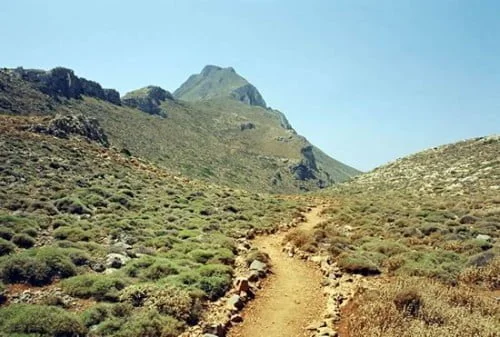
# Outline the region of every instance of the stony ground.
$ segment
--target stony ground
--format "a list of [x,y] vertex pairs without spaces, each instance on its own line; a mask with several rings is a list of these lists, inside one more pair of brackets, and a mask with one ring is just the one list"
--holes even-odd
[[[243,337],[252,336],[256,337],[309,336],[311,333],[304,329],[319,317],[324,309],[326,301],[321,288],[322,277],[321,272],[308,262],[290,257],[281,250],[285,232],[273,235],[260,237],[254,241],[254,245],[260,250],[268,254],[272,264],[272,275],[267,279],[262,291],[258,292],[257,297],[243,313],[244,322],[232,330],[228,336],[232,337]],[[299,227],[304,230],[312,229],[321,219],[318,214],[320,209],[314,209],[307,217],[307,221]]]

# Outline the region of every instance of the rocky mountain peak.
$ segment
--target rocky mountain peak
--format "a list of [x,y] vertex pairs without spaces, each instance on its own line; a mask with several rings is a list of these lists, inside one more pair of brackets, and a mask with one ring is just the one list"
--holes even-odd
[[175,98],[187,101],[195,101],[219,98],[231,98],[253,106],[267,107],[266,103],[262,96],[255,86],[251,84],[244,78],[237,73],[234,68],[230,67],[225,68],[213,65],[206,65],[199,74],[193,75],[174,92]]

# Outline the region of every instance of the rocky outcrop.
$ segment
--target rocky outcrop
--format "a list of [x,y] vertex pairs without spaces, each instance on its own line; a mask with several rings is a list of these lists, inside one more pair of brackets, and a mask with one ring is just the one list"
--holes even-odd
[[171,93],[165,90],[160,87],[154,86],[149,86],[128,93],[123,97],[122,101],[124,105],[134,108],[136,108],[147,113],[154,115],[159,115],[163,117],[167,116],[166,112],[161,108],[161,103],[167,100],[173,100],[174,98]]
[[266,103],[263,98],[259,92],[252,84],[249,83],[241,87],[237,88],[232,91],[231,96],[232,97],[240,101],[249,105],[259,106],[266,107]]
[[71,69],[61,67],[57,67],[48,71],[33,69],[25,69],[20,67],[13,70],[21,79],[30,82],[40,91],[56,99],[63,98],[67,98],[80,99],[83,95],[107,101],[116,105],[120,105],[119,95],[117,91],[113,89],[103,89],[99,83],[76,76]]
[[68,138],[72,135],[82,136],[89,140],[97,142],[107,147],[109,143],[107,136],[97,120],[80,115],[66,115],[68,116],[58,115],[52,119],[46,124],[39,124],[31,126],[30,130],[34,132],[53,135],[53,136],[61,138]]

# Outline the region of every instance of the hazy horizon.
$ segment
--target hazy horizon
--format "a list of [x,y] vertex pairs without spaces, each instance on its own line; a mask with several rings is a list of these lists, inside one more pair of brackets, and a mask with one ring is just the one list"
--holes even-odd
[[313,3],[256,0],[224,1],[145,1],[133,7],[128,1],[90,1],[76,4],[55,0],[48,3],[22,0],[5,4],[0,18],[9,31],[4,37],[5,49],[0,56],[0,66],[50,69],[56,66],[70,67],[78,75],[118,90],[122,93],[148,85],[158,85],[173,92],[193,73],[198,73],[206,65],[230,66],[259,89],[268,105],[284,112],[295,129],[332,157],[364,171],[420,150],[464,139],[500,133],[500,22],[496,19],[500,4],[494,1],[471,3],[467,1],[368,1],[317,1]]

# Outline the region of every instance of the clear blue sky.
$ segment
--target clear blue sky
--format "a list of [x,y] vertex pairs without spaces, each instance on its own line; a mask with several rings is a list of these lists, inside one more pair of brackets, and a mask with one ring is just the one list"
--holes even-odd
[[365,171],[391,160],[432,146],[467,138],[500,132],[500,0],[438,0],[308,1],[238,0],[120,1],[17,0],[3,2],[0,13],[2,47],[0,54],[0,67],[20,66],[46,69],[60,65],[74,69],[78,75],[100,82],[104,86],[118,89],[122,93],[152,83],[173,91],[191,74],[199,72],[205,64],[232,66],[260,90],[268,104],[283,111],[297,130],[333,157]]

